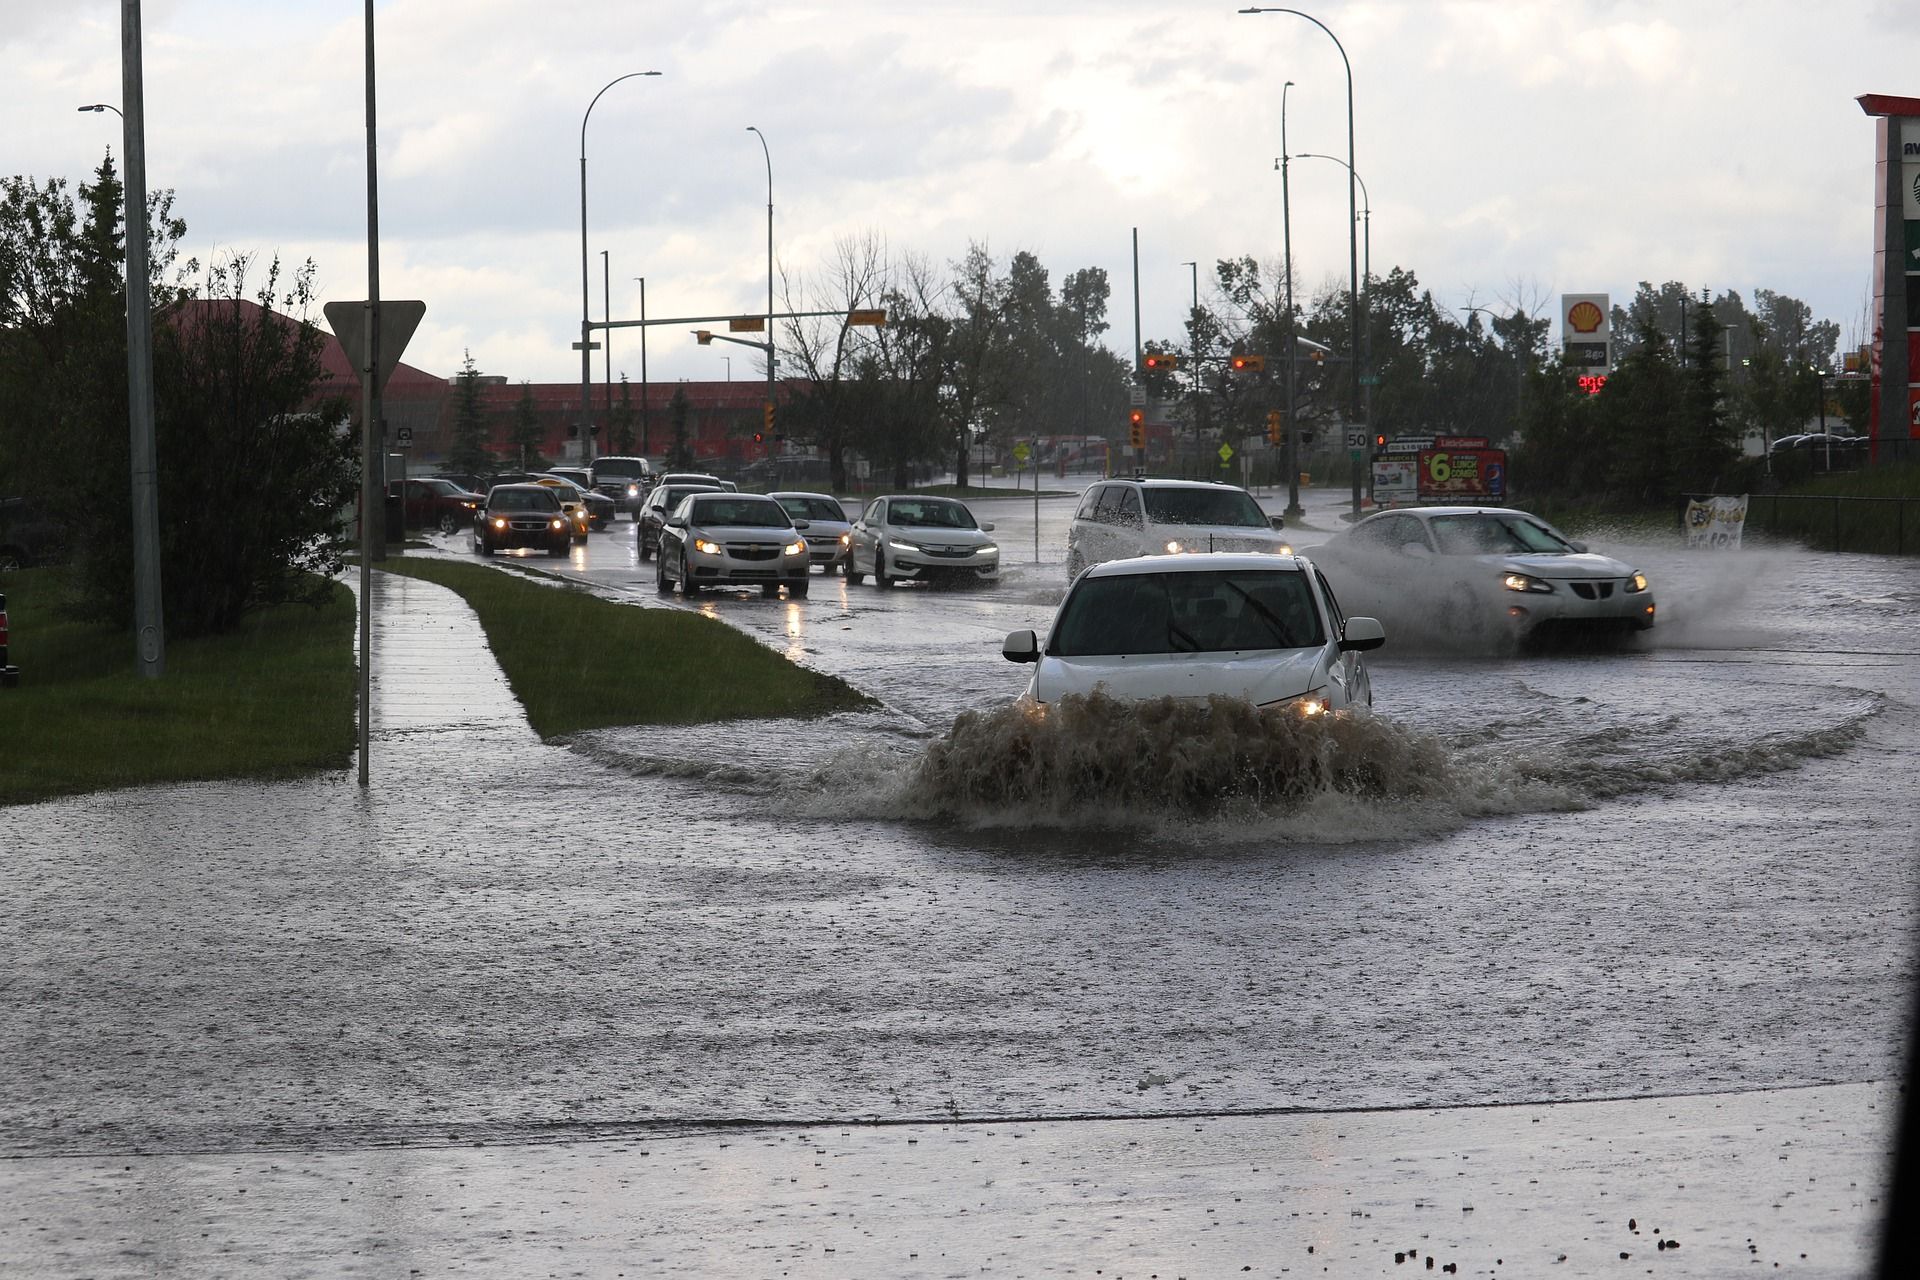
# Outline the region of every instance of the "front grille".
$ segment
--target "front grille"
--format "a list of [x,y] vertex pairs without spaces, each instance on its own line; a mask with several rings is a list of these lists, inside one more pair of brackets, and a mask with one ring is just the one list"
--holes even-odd
[[509,527],[516,531],[537,531],[546,529],[549,525],[546,518],[531,520],[513,519],[509,521]]
[[1576,595],[1589,600],[1610,598],[1613,593],[1615,584],[1609,581],[1577,581],[1570,584]]
[[727,555],[734,559],[746,561],[761,561],[773,559],[780,553],[780,547],[761,544],[726,544]]
[[962,558],[972,555],[976,549],[969,547],[941,547],[923,546],[921,551],[930,556],[949,558]]

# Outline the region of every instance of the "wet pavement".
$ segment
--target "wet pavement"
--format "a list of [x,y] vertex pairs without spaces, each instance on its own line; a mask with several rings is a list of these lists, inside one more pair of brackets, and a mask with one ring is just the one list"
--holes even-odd
[[[0,1270],[32,1275],[441,1273],[1172,1274],[1393,1271],[1409,1249],[1470,1274],[1649,1265],[1704,1276],[1777,1261],[1792,1274],[1855,1274],[1867,1254],[1912,975],[1916,574],[1910,563],[1768,554],[1707,565],[1655,550],[1670,627],[1649,649],[1509,664],[1384,653],[1374,676],[1384,714],[1444,753],[1447,786],[1225,815],[942,812],[921,789],[915,761],[958,711],[1000,706],[1025,675],[997,656],[1004,630],[1047,623],[1064,574],[1046,558],[982,593],[827,585],[800,603],[718,596],[696,606],[885,698],[882,715],[535,740],[458,598],[428,584],[378,574],[374,786],[363,794],[347,774],[290,783],[153,788],[8,810],[14,866],[0,910],[10,1016],[0,1023]],[[625,524],[576,553],[567,571],[609,595],[659,605]],[[1020,503],[992,512],[1018,547]],[[1734,591],[1728,566],[1748,568],[1765,589]],[[1071,505],[1051,499],[1043,543]]]

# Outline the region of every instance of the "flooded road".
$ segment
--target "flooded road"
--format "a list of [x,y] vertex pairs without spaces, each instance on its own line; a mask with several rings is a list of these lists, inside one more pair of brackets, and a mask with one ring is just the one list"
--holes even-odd
[[[1920,569],[1914,562],[1780,550],[1697,558],[1668,547],[1627,548],[1660,591],[1662,625],[1623,651],[1488,661],[1383,650],[1372,658],[1377,712],[1406,750],[1390,786],[1210,811],[1045,804],[969,808],[937,794],[919,762],[960,713],[1004,707],[1028,673],[998,656],[1007,630],[1046,626],[1063,589],[1067,499],[1048,499],[1034,565],[1030,499],[978,503],[1007,549],[1002,582],[966,592],[816,580],[804,602],[719,593],[694,605],[880,697],[885,711],[824,721],[608,731],[541,747],[510,723],[384,739],[368,796],[344,777],[285,784],[167,788],[10,810],[10,892],[0,897],[13,1014],[0,1028],[7,1154],[341,1148],[570,1137],[716,1122],[1168,1115],[1555,1101],[1883,1080],[1897,1073],[1913,972]],[[626,523],[596,537],[562,570],[609,595],[664,608]],[[1339,526],[1324,506],[1295,534],[1304,548]]]

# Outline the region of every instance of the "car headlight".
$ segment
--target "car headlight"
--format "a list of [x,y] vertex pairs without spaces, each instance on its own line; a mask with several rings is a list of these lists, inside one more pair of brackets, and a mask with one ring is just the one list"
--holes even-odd
[[693,543],[695,550],[707,554],[720,554],[722,549],[720,545],[705,539],[696,538]]
[[1283,542],[1274,545],[1269,548],[1269,553],[1279,555],[1288,556],[1294,554],[1294,550],[1290,543]]
[[506,519],[502,517],[495,517],[492,521],[493,526],[497,529],[505,529],[508,523]]
[[1555,590],[1550,583],[1523,573],[1509,573],[1501,580],[1505,588],[1515,592],[1551,593]]
[[850,533],[842,533],[839,537],[840,544],[844,546],[850,544]]
[[998,548],[996,543],[989,542],[981,545],[977,550],[978,554],[992,556],[997,556]]
[[911,554],[921,554],[921,548],[914,544],[889,539],[888,545],[890,549]]
[[630,484],[627,488],[627,497],[632,498],[640,496],[640,489],[638,485]]
[[1332,708],[1324,686],[1287,700],[1281,704],[1304,718],[1313,718],[1328,714]]
[[785,555],[802,555],[807,553],[808,547],[805,539],[801,538],[784,546],[783,551]]
[[1183,549],[1182,544],[1176,540],[1170,540],[1165,545],[1164,549],[1167,554],[1179,554]]
[[1626,592],[1630,594],[1646,592],[1649,588],[1649,583],[1645,574],[1640,572],[1634,572],[1626,585]]
[[470,511],[477,510],[479,504],[473,501],[463,499],[461,505]]
[[565,526],[565,521],[560,518],[556,518],[550,521],[550,528],[557,530],[562,530]]

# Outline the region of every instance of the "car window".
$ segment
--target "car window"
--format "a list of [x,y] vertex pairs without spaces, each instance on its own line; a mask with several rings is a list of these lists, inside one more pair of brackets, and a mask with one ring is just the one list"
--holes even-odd
[[1315,578],[1323,598],[1328,608],[1330,625],[1336,635],[1343,634],[1345,617],[1338,603],[1337,598],[1325,575],[1315,568]]
[[499,488],[494,491],[488,504],[492,509],[502,511],[544,511],[549,512],[559,509],[558,499],[551,490],[523,488]]
[[1099,523],[1116,523],[1121,496],[1124,491],[1124,485],[1110,485],[1102,487],[1094,519]]
[[777,500],[782,507],[793,519],[806,519],[812,521],[846,521],[845,510],[836,502],[823,498],[799,497],[784,497]]
[[884,514],[884,501],[876,498],[867,508],[863,514],[862,519],[869,524],[878,524],[883,522]]
[[1447,555],[1471,555],[1521,553],[1571,553],[1570,545],[1546,527],[1517,515],[1496,515],[1492,513],[1475,513],[1470,515],[1436,516],[1430,522],[1438,550]]
[[959,503],[941,500],[902,499],[892,503],[889,521],[894,526],[955,529],[974,529],[976,525],[969,511]]
[[688,514],[690,522],[703,525],[776,528],[792,528],[791,520],[780,503],[767,499],[697,497],[691,502]]
[[1084,494],[1075,516],[1076,520],[1090,521],[1095,519],[1095,512],[1100,496],[1104,492],[1105,486],[1092,486]]
[[1236,569],[1232,570],[1082,577],[1063,604],[1047,649],[1050,655],[1063,657],[1186,652],[1223,652],[1310,647],[1325,643],[1325,634],[1305,576],[1297,570]]
[[1146,514],[1155,524],[1176,524],[1258,527],[1267,526],[1268,522],[1261,508],[1244,490],[1225,486],[1208,488],[1149,488],[1146,492]]
[[1137,528],[1142,525],[1142,511],[1139,493],[1130,487],[1120,486],[1120,502],[1115,518],[1117,523],[1127,526]]

